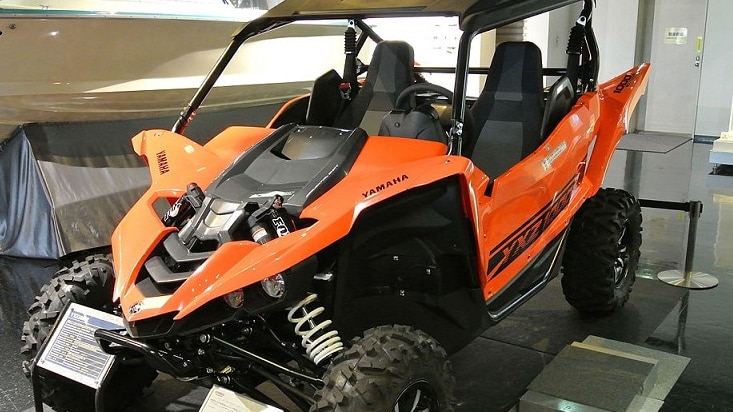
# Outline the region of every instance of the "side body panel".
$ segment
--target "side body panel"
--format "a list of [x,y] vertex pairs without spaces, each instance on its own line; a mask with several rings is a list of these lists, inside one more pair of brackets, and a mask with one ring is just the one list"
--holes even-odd
[[596,127],[596,132],[598,136],[598,140],[593,152],[586,177],[589,184],[599,188],[602,182],[614,151],[622,135],[628,131],[629,119],[646,88],[649,77],[650,64],[646,63],[633,68],[622,74],[600,85],[598,92],[601,106],[601,116]]
[[584,170],[593,138],[593,126],[598,116],[598,105],[596,96],[585,96],[584,100],[574,107],[567,117],[538,149],[500,176],[496,177],[487,192],[478,196],[478,233],[483,242],[480,255],[485,299],[489,301],[504,290],[524,267],[543,251],[545,247],[567,227],[574,213],[588,194],[578,189],[580,178]]
[[580,97],[576,104],[539,148],[506,172],[490,181],[481,175],[474,175],[471,185],[476,192],[475,214],[477,218],[476,232],[480,241],[480,261],[485,300],[489,303],[518,279],[518,274],[567,228],[572,218],[584,201],[595,194],[600,186],[613,153],[627,127],[629,116],[645,89],[649,64],[642,64],[602,85],[597,92],[590,92]]

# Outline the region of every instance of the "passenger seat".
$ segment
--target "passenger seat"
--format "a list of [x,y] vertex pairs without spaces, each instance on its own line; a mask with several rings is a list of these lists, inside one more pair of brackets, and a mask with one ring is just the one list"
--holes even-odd
[[472,142],[468,142],[465,153],[484,173],[494,178],[502,174],[526,156],[534,151],[542,142],[541,129],[543,114],[543,78],[541,52],[535,44],[528,42],[504,42],[497,46],[489,71],[485,86],[474,105],[470,108],[470,113],[473,118],[477,134]]

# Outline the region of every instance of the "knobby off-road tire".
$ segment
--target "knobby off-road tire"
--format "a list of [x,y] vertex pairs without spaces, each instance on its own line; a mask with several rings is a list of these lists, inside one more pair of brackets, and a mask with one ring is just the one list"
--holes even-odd
[[362,336],[352,340],[352,346],[337,357],[324,374],[325,387],[315,392],[316,403],[310,408],[310,412],[360,412],[365,411],[384,412],[397,410],[401,412],[416,411],[453,411],[450,401],[455,380],[451,373],[451,367],[444,349],[432,338],[423,332],[407,326],[389,325],[366,330]]
[[[72,265],[57,272],[49,284],[43,286],[40,293],[28,310],[30,317],[24,324],[21,339],[24,343],[20,351],[27,358],[23,363],[24,372],[30,377],[31,362],[46,339],[67,302],[73,302],[111,313],[114,276],[111,260],[106,255],[91,255],[83,261],[74,261]],[[60,412],[94,411],[94,391],[90,388],[68,379],[63,379],[49,372],[41,370],[40,381],[41,395],[43,402]],[[110,383],[111,390],[107,392],[107,410],[120,410],[138,396],[143,388],[149,386],[157,375],[156,371],[142,364],[130,365],[123,364],[119,366]]]
[[642,217],[639,203],[633,196],[624,191],[616,189],[601,189],[598,193],[585,202],[573,220],[568,239],[563,264],[562,286],[567,301],[580,312],[600,314],[609,313],[624,306],[628,299],[634,283],[640,254]]

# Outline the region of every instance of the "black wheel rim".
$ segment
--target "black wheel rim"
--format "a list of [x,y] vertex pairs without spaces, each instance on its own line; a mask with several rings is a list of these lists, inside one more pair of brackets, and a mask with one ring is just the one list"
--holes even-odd
[[437,397],[435,389],[425,380],[419,380],[411,383],[401,392],[394,404],[393,412],[417,412],[438,411],[438,406]]
[[621,287],[627,276],[630,257],[629,239],[631,231],[628,229],[628,225],[624,224],[619,240],[617,244],[618,252],[617,257],[614,262],[614,283],[616,288]]

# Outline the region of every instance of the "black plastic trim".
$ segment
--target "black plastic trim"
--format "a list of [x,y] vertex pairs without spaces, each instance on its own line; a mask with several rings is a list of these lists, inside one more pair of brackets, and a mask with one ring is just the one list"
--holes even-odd
[[162,243],[170,257],[179,263],[193,263],[204,260],[213,254],[213,251],[197,252],[191,252],[181,241],[177,232],[175,232],[168,235]]
[[189,278],[194,271],[176,272],[171,271],[160,256],[153,256],[145,262],[144,266],[150,277],[155,283],[164,285],[167,284],[182,282]]
[[538,255],[514,279],[511,284],[507,286],[486,303],[488,313],[492,322],[497,322],[504,318],[541,290],[551,280],[559,274],[568,231],[567,229],[559,235]]
[[[283,205],[291,215],[298,216],[304,208],[340,181],[350,170],[361,151],[368,137],[366,132],[359,128],[351,130],[317,126],[300,126],[289,124],[279,128],[242,154],[213,181],[206,190],[207,195],[233,202],[245,201],[251,196],[277,192],[293,192],[285,197]],[[290,138],[301,138],[308,135],[312,146],[332,147],[333,152],[322,157],[307,157],[299,159],[291,159],[279,152]],[[262,176],[250,176],[251,170],[255,170]]]
[[463,207],[463,189],[459,176],[451,176],[424,186],[414,188],[363,211],[357,219],[351,232],[340,246],[341,254],[335,276],[335,299],[332,305],[334,325],[344,339],[348,339],[371,327],[386,323],[403,324],[408,323],[435,337],[449,353],[454,352],[467,344],[489,324],[477,267],[476,242],[470,219]]

